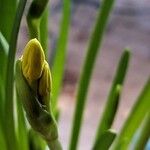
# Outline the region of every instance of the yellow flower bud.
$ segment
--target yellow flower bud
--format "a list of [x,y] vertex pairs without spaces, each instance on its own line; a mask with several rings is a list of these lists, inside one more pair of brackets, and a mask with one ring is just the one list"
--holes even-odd
[[39,95],[42,96],[46,96],[50,94],[51,88],[52,84],[51,86],[52,82],[51,75],[49,66],[47,62],[45,60],[43,70],[40,80],[39,78]]
[[24,49],[23,55],[21,59],[22,59],[22,68],[23,74],[29,83],[31,83],[31,82],[36,80],[40,78],[43,70],[44,63],[45,57],[44,52],[41,46],[41,45],[37,39],[33,39],[31,40],[27,43],[27,44]]

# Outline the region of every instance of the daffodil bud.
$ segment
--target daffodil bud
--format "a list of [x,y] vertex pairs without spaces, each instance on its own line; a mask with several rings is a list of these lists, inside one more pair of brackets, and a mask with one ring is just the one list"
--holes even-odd
[[33,39],[29,41],[24,49],[23,55],[21,59],[22,59],[22,71],[24,76],[27,80],[30,83],[40,78],[42,74],[44,63],[45,57],[44,52],[41,46],[41,45],[37,39]]
[[24,109],[25,109],[27,118],[32,128],[36,131],[40,133],[47,142],[49,146],[58,150],[62,150],[61,146],[58,139],[58,134],[57,125],[53,115],[50,103],[49,104],[50,100],[51,84],[52,84],[51,77],[50,69],[48,63],[46,62],[44,53],[42,48],[40,44],[37,39],[33,39],[29,41],[24,50],[23,55],[17,62],[16,65],[16,84],[19,100],[21,98]]
[[39,92],[38,92],[40,96],[46,96],[50,94],[52,81],[51,80],[51,75],[49,66],[47,62],[45,60],[43,70],[40,80],[39,78]]

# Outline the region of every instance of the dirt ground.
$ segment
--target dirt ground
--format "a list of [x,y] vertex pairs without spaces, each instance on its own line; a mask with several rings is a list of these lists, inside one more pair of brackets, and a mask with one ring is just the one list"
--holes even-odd
[[[150,74],[150,3],[146,0],[142,1],[130,0],[118,0],[109,22],[106,32],[102,47],[97,59],[88,95],[88,99],[84,116],[83,126],[79,146],[79,150],[90,150],[99,120],[104,107],[114,74],[118,62],[122,52],[125,47],[129,47],[132,53],[128,72],[121,98],[120,105],[113,127],[115,130],[119,131],[128,114],[132,106],[143,86]],[[72,17],[68,49],[68,55],[66,64],[66,68],[64,80],[64,85],[59,100],[59,105],[61,112],[59,127],[61,140],[64,148],[66,150],[69,139],[72,119],[75,106],[76,94],[76,89],[79,76],[85,55],[92,27],[96,18],[96,15],[99,4],[96,0],[91,3],[92,0],[83,0],[82,2],[78,0],[74,0],[72,7]],[[58,31],[60,16],[60,9],[61,5],[59,0],[56,1],[52,0],[51,5],[50,31],[49,34],[51,37],[51,47],[55,47]],[[21,29],[21,34],[23,34],[24,40],[20,40],[19,49],[27,41],[25,25],[24,22]]]

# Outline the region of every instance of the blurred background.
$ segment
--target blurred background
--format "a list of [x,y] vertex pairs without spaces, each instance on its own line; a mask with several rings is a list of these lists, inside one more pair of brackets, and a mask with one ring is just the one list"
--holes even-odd
[[[109,21],[101,50],[97,58],[96,64],[92,78],[88,95],[88,101],[86,107],[83,126],[79,146],[79,150],[89,150],[97,128],[99,120],[105,104],[106,100],[117,65],[123,49],[127,47],[131,49],[132,54],[129,69],[123,90],[119,109],[113,126],[115,130],[119,131],[140,91],[141,91],[143,86],[150,74],[150,5],[149,0],[117,0]],[[59,99],[59,105],[61,113],[59,124],[60,136],[64,149],[67,149],[67,144],[69,139],[71,127],[71,123],[75,106],[77,81],[78,82],[81,69],[85,56],[91,31],[96,19],[96,15],[98,10],[101,5],[101,1],[97,0],[72,0],[71,25],[67,51],[68,50],[63,86]],[[50,0],[49,33],[49,46],[50,52],[49,56],[52,63],[52,53],[56,46],[58,36],[59,26],[61,16],[62,0]],[[26,25],[25,15],[21,26],[18,44],[18,56],[19,56],[28,39],[28,33]]]

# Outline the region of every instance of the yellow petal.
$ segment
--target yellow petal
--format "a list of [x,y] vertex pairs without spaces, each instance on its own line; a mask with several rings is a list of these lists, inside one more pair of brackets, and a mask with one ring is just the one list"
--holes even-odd
[[50,94],[52,81],[51,76],[50,69],[48,63],[45,61],[43,70],[42,75],[39,81],[39,93],[41,96],[45,96],[49,94]]
[[33,39],[29,41],[25,47],[24,50],[22,58],[22,68],[23,74],[28,81],[31,82],[40,78],[43,70],[44,63],[45,57],[44,52],[41,46],[41,45],[37,39]]

